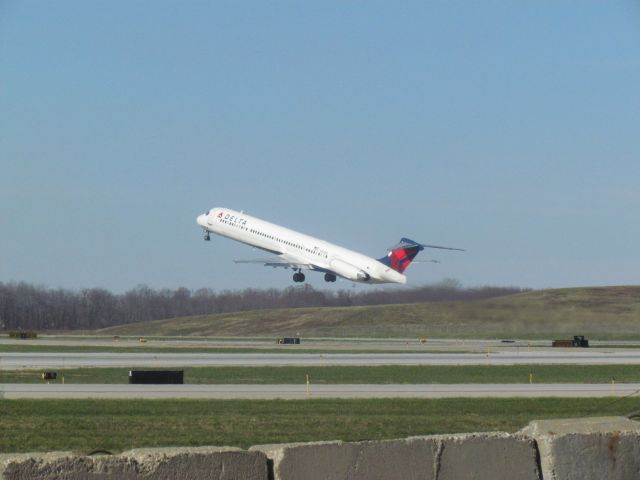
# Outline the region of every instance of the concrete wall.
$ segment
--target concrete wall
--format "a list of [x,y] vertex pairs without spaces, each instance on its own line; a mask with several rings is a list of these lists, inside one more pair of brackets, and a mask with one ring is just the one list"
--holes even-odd
[[0,455],[0,478],[5,479],[128,479],[305,480],[383,480],[466,480],[569,480],[640,479],[640,429],[636,422],[623,418],[607,418],[535,421],[517,434],[493,433],[415,437],[399,440],[356,442],[326,442],[253,446],[248,451],[222,447],[139,449],[116,455],[81,456],[66,452]]

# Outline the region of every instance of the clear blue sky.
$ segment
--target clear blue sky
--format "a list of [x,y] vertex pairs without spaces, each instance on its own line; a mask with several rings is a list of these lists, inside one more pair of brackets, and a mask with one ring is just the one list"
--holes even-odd
[[[217,237],[205,244],[194,217],[215,205],[234,208],[378,257],[403,235],[423,242],[465,247],[468,253],[436,252],[426,254],[443,263],[410,266],[409,283],[417,286],[451,276],[466,285],[518,285],[532,288],[640,283],[640,4],[635,1],[510,1],[324,2],[32,1],[0,0],[0,281],[26,281],[53,287],[104,287],[120,292],[143,282],[152,287],[214,288],[281,287],[291,285],[290,272],[232,263],[233,258],[256,258],[251,248]],[[326,287],[320,275],[309,274],[312,286]]]

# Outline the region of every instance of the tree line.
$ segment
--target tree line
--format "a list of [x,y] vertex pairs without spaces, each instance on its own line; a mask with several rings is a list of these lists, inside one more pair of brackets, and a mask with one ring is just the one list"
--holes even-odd
[[413,288],[393,289],[375,289],[359,291],[343,290],[333,291],[317,290],[309,285],[291,287],[283,289],[249,289],[217,292],[208,288],[192,290],[183,287],[175,289],[154,289],[141,285],[121,294],[116,294],[102,288],[90,288],[77,291],[59,288],[53,289],[26,283],[0,283],[0,330],[46,330],[95,329],[121,324],[194,315],[202,315],[260,309],[366,305],[452,301],[472,301],[519,293],[527,290],[516,287],[495,287],[489,286],[464,288],[455,280],[445,280],[437,284]]

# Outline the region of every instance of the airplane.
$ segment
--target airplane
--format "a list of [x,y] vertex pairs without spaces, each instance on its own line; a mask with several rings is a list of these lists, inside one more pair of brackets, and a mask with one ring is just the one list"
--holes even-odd
[[[355,282],[370,284],[392,283],[405,284],[408,279],[403,273],[419,252],[427,248],[464,251],[464,249],[423,244],[403,237],[399,243],[390,248],[386,256],[379,259],[375,259],[362,254],[263,220],[248,215],[243,212],[220,207],[211,209],[196,218],[197,222],[204,230],[204,240],[210,241],[211,232],[268,252],[274,255],[268,258],[245,260],[234,260],[235,263],[257,263],[265,266],[290,268],[294,271],[293,282],[305,282],[305,276],[302,270],[310,270],[324,273],[325,282],[335,282],[338,277]],[[440,263],[434,260],[427,260],[436,263]]]

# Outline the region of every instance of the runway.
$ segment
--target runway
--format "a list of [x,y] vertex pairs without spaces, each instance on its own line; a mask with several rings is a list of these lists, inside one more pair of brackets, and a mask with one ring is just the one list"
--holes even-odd
[[376,384],[310,385],[308,391],[305,385],[175,385],[83,384],[0,384],[0,398],[11,399],[27,398],[36,399],[192,399],[298,399],[321,398],[470,398],[490,397],[494,398],[517,397],[618,397],[627,396],[640,391],[640,384],[448,384],[422,384],[418,385],[398,384],[384,385]]
[[12,352],[0,353],[0,369],[42,369],[92,367],[177,367],[200,366],[314,366],[337,365],[367,366],[380,365],[506,365],[529,364],[640,364],[640,351],[632,350],[592,351],[557,350],[484,353],[379,353],[345,354],[336,353],[324,354],[292,353],[285,354],[271,353],[32,353]]
[[[121,347],[147,349],[160,349],[181,348],[187,350],[193,348],[226,349],[231,348],[263,350],[276,348],[314,350],[339,353],[346,350],[354,351],[363,350],[385,352],[383,351],[421,350],[428,352],[484,352],[488,349],[514,352],[520,350],[550,348],[552,340],[496,339],[457,339],[437,338],[423,339],[424,343],[417,338],[366,338],[304,337],[300,346],[278,346],[273,337],[252,338],[230,337],[146,337],[144,345],[139,343],[139,337],[125,337],[114,340],[112,336],[66,336],[44,335],[36,339],[16,340],[0,336],[0,345],[22,345],[32,347],[54,346],[63,347],[76,347],[81,346],[107,348]],[[623,346],[629,348],[640,348],[640,341],[618,340],[614,341],[590,340],[591,349],[609,349],[613,346]]]

